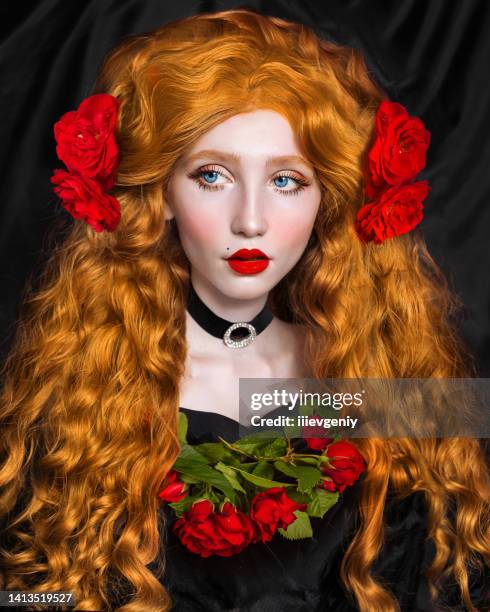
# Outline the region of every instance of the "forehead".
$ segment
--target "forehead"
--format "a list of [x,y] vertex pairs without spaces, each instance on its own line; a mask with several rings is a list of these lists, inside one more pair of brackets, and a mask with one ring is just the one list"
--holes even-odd
[[227,154],[221,157],[231,158],[237,159],[258,158],[297,157],[299,161],[306,162],[297,143],[296,138],[287,119],[283,115],[271,110],[258,110],[247,113],[238,114],[227,119],[211,129],[195,141],[188,149],[185,156],[188,161],[200,157],[212,156],[218,159],[221,151]]

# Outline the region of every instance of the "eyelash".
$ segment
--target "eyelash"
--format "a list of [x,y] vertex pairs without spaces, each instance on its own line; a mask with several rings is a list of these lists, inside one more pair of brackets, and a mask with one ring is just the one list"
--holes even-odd
[[[208,184],[201,182],[200,178],[203,173],[214,172],[226,178],[222,172],[216,168],[209,166],[201,167],[195,172],[188,175],[188,176],[195,181],[199,188],[208,191],[214,191],[222,189],[222,185],[214,187]],[[274,177],[273,179],[285,177],[289,178],[295,181],[299,185],[295,189],[286,191],[280,188],[274,187],[274,190],[285,195],[298,195],[304,188],[310,184],[309,182],[304,179],[295,177],[287,173],[283,173]]]

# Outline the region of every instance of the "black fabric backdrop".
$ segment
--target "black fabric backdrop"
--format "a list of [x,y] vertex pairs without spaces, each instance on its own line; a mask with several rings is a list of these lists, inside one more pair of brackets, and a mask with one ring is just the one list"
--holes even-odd
[[245,6],[310,25],[323,37],[363,49],[374,75],[394,100],[403,103],[412,114],[421,116],[432,135],[427,170],[422,178],[428,178],[432,187],[422,225],[430,250],[466,306],[461,331],[480,363],[480,377],[490,377],[488,234],[490,223],[490,103],[489,67],[490,63],[490,3],[486,0],[398,0],[328,0],[235,2],[139,0],[44,0],[34,3],[3,3],[0,15],[1,132],[0,163],[2,168],[0,242],[0,356],[4,355],[10,345],[22,290],[30,272],[35,278],[50,249],[49,235],[58,240],[72,221],[53,195],[49,178],[57,162],[51,126],[63,113],[76,108],[82,99],[90,94],[98,67],[105,53],[124,36],[149,30],[168,21],[193,14]]

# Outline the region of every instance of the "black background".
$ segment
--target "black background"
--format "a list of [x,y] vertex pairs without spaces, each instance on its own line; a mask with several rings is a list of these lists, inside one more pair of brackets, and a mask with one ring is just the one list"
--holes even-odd
[[148,31],[170,20],[202,12],[247,7],[312,26],[322,37],[363,49],[372,72],[394,101],[402,102],[411,114],[421,116],[432,135],[427,169],[422,176],[430,181],[432,191],[425,203],[425,216],[421,226],[431,253],[466,306],[461,331],[479,361],[481,377],[490,377],[490,362],[488,244],[490,185],[490,83],[490,3],[486,0],[330,0],[231,2],[200,2],[185,0],[45,0],[34,3],[6,1],[0,9],[1,140],[0,153],[1,180],[0,267],[0,358],[7,352],[15,327],[15,318],[27,277],[32,273],[34,279],[46,258],[52,241],[61,239],[72,220],[52,192],[49,177],[58,164],[51,127],[64,112],[75,109],[83,98],[90,94],[97,70],[106,52],[126,35]]

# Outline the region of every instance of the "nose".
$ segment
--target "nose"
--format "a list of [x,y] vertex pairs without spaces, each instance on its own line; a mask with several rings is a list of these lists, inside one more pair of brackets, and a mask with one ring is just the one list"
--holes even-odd
[[234,234],[241,235],[248,237],[253,237],[257,235],[262,235],[268,230],[268,225],[266,220],[264,207],[265,203],[253,189],[245,187],[242,194],[237,203],[236,209],[232,218],[231,229]]

